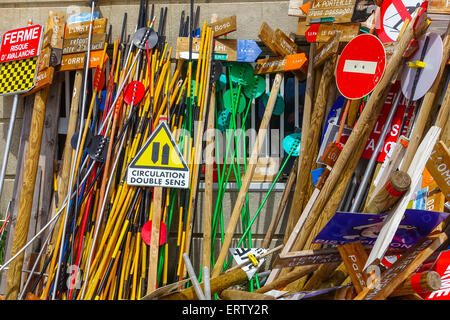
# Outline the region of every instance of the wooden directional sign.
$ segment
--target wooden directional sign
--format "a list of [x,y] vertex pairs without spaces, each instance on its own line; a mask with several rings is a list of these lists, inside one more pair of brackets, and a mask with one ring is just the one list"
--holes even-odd
[[[70,38],[76,38],[84,35],[88,35],[89,31],[90,21],[85,21],[87,22],[83,22],[68,24],[66,25],[64,39]],[[98,19],[94,20],[93,24],[93,28],[92,30],[93,34],[106,33],[107,21],[106,17],[101,19]]]
[[[64,55],[62,59],[61,65],[58,71],[66,71],[79,70],[84,68],[85,53],[78,53],[76,54]],[[103,56],[103,51],[92,51],[90,57],[90,61],[89,68],[95,68],[100,65],[102,54]],[[107,54],[105,54],[105,61],[109,60]]]
[[297,54],[289,55],[284,57],[280,57],[261,59],[256,61],[255,69],[254,74],[263,74],[289,71],[300,70],[306,72],[308,59],[304,53],[299,53]]
[[312,62],[313,63],[313,67],[316,68],[321,65],[329,58],[333,55],[337,53],[339,46],[340,41],[339,41],[341,34],[340,32],[335,32],[335,33],[331,39],[325,44],[321,47],[315,55]]
[[295,42],[290,39],[284,32],[279,29],[276,29],[273,40],[273,43],[277,52],[281,55],[283,56],[290,55],[302,52],[302,51],[299,46],[295,44]]
[[312,4],[308,12],[306,20],[306,24],[315,23],[322,23],[326,22],[341,23],[351,22],[356,2],[356,0],[342,0],[338,1],[318,0],[311,0]]
[[279,255],[274,262],[273,268],[283,268],[301,266],[319,264],[336,262],[340,262],[342,259],[340,255],[338,250],[334,248],[329,248],[325,249],[311,250],[306,250],[295,252],[289,252],[284,255]]
[[185,189],[189,188],[189,180],[190,174],[189,169],[174,139],[166,122],[161,120],[159,124],[145,144],[130,164],[127,171],[127,184],[135,186],[151,186],[156,187],[179,188]]
[[394,264],[381,274],[381,278],[374,286],[364,289],[354,300],[381,300],[385,299],[401,284],[436,250],[447,240],[447,236],[444,232],[439,234],[431,235],[419,241],[410,249],[405,252]]
[[[289,252],[285,254],[280,254],[276,259],[273,264],[273,268],[281,268],[301,266],[319,264],[337,262],[343,261],[341,255],[337,248],[323,248],[325,249],[306,250]],[[399,251],[396,249],[390,248],[387,254],[393,254]],[[366,256],[369,249],[365,249]]]
[[[64,39],[63,50],[63,54],[70,54],[82,52],[86,52],[88,44],[88,35],[84,35],[84,36],[76,38],[68,38]],[[91,49],[92,51],[103,50],[106,39],[106,33],[92,34]]]
[[445,196],[446,200],[450,202],[450,151],[443,142],[444,141],[439,141],[435,146],[427,163],[426,167],[434,179]]
[[340,42],[348,42],[357,36],[360,32],[360,23],[347,23],[345,24],[313,24],[306,30],[305,35],[308,42],[326,42],[330,40],[337,30],[341,32]]
[[214,38],[218,37],[223,35],[234,31],[237,29],[236,16],[237,15],[234,15],[223,19],[211,24],[210,27],[211,27],[213,32],[214,32]]
[[[261,50],[255,41],[251,40],[220,39],[219,39],[215,39],[214,56],[214,60],[220,60],[242,62],[254,62],[261,52]],[[176,59],[189,59],[189,37],[178,37],[177,42]],[[192,59],[198,59],[201,39],[197,38],[193,38],[192,45]]]
[[282,55],[281,53],[277,51],[277,49],[274,44],[275,38],[275,32],[269,26],[265,21],[261,25],[258,35],[258,36],[265,45],[267,47],[275,54],[278,55]]
[[364,247],[360,241],[349,243],[344,245],[336,246],[340,253],[345,266],[352,280],[353,285],[357,293],[361,292],[367,285],[367,274],[363,270],[363,268],[368,256],[366,251]]
[[29,95],[39,90],[48,86],[53,82],[54,73],[54,69],[53,67],[49,67],[44,70],[40,72],[36,75],[36,80],[35,85],[32,90],[31,90],[23,95]]
[[375,36],[368,34],[362,34],[350,41],[344,49],[338,61],[336,71],[336,82],[339,92],[348,99],[359,99],[370,93],[381,79],[385,69],[386,63],[386,58],[384,48],[381,42]]

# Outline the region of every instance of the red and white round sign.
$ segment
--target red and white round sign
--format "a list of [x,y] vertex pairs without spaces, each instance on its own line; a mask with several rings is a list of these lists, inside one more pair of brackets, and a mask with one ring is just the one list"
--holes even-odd
[[422,4],[423,0],[384,0],[381,5],[380,12],[380,24],[377,28],[377,34],[379,38],[383,43],[387,43],[396,41],[401,30],[405,20],[412,20],[411,14]]
[[344,49],[338,61],[336,71],[336,81],[337,87],[341,94],[348,99],[354,100],[362,98],[371,92],[380,80],[384,72],[386,63],[386,58],[384,46],[378,38],[370,34],[363,34],[356,37],[349,42]]

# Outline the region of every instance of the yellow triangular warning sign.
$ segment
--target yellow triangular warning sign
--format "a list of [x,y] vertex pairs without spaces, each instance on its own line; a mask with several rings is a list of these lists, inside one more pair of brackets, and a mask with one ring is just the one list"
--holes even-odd
[[127,171],[127,184],[137,186],[148,186],[176,188],[189,188],[189,169],[165,121],[161,121],[142,148],[130,164]]
[[171,134],[167,125],[164,121],[161,121],[158,127],[154,131],[147,141],[144,146],[139,152],[131,163],[129,167],[140,168],[149,168],[175,170],[189,170]]

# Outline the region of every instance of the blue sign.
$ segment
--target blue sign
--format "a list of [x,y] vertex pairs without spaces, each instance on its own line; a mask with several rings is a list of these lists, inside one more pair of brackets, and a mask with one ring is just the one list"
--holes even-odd
[[254,62],[262,52],[261,50],[255,41],[251,40],[237,40],[237,60],[235,61],[242,62]]
[[[91,13],[89,12],[87,13],[77,14],[69,16],[66,23],[69,24],[75,23],[82,22],[90,21],[91,17]],[[95,11],[93,16],[94,20],[99,19],[100,13],[97,11]]]
[[[315,238],[314,243],[337,245],[341,245],[357,241],[361,241],[363,245],[373,245],[377,239],[379,233],[388,214],[367,214],[355,213],[337,212],[328,223]],[[410,249],[416,242],[425,237],[441,222],[450,215],[449,213],[421,210],[407,209],[391,243],[390,247],[402,249]]]

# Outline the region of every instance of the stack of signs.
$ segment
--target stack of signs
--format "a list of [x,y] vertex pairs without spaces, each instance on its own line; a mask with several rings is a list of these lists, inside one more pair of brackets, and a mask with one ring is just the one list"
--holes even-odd
[[48,30],[46,30],[44,37],[36,81],[35,87],[28,94],[35,92],[48,86],[53,82],[55,67],[61,63],[62,55],[63,42],[65,23],[66,19],[64,14],[51,12],[47,21]]
[[[86,18],[89,20],[73,23],[68,23],[65,28],[63,47],[63,55],[61,65],[59,71],[66,71],[79,70],[84,68],[85,52],[87,51],[90,22],[90,15]],[[90,58],[89,68],[95,68],[100,64],[106,39],[106,35],[107,19],[103,18],[94,20],[92,31],[92,36]],[[75,21],[82,20],[81,17]],[[109,59],[108,58],[105,54],[105,59]]]
[[[223,39],[218,37],[236,30],[236,16],[232,16],[221,20],[211,25],[214,32],[214,52],[213,56],[214,60],[230,61],[235,62],[254,62],[261,52],[261,50],[255,41],[251,40]],[[189,59],[190,56],[194,59],[198,59],[200,50],[201,38],[192,38],[192,55],[190,55],[190,39],[189,37],[177,37],[176,58],[179,59]]]
[[28,26],[28,27],[11,30],[7,32],[3,35],[0,52],[0,95],[9,94],[18,94],[26,92],[32,89],[35,84],[35,79],[38,63],[38,57],[40,50],[42,30],[43,29],[41,25]]
[[374,0],[352,0],[338,1],[316,0],[311,0],[311,4],[307,14],[305,35],[308,42],[327,42],[333,36],[336,31],[341,31],[341,36],[340,41],[345,43],[349,41],[359,34],[360,30],[360,23],[366,21],[375,10],[377,6]]
[[237,264],[240,265],[247,262],[251,262],[244,267],[242,269],[246,272],[248,279],[251,279],[265,260],[265,258],[257,259],[257,265],[254,263],[252,263],[248,255],[256,257],[260,256],[268,251],[268,249],[256,248],[230,248],[230,252]]
[[[392,107],[393,101],[396,94],[399,94],[400,83],[398,82],[392,86],[390,91],[385,101],[383,108],[369,137],[368,141],[362,154],[362,158],[366,159],[370,159],[381,134],[382,130],[385,125],[390,125],[391,129],[385,139],[384,145],[378,156],[377,161],[379,162],[383,162],[387,154],[391,148],[396,142],[400,133],[400,127],[407,105],[407,99],[403,96],[400,101],[392,121],[390,124],[385,123],[389,112]],[[404,131],[401,134],[405,134],[408,128],[409,122],[414,112],[416,103],[412,102],[405,125]]]
[[[363,245],[373,245],[377,238],[387,216],[387,214],[363,214],[355,213],[337,212],[324,228],[323,228],[314,241],[314,243],[337,245],[341,245],[357,241],[361,241]],[[439,224],[450,215],[450,214],[441,212],[420,210],[407,209],[391,243],[390,247],[398,249],[409,249],[418,241],[427,236]]]

